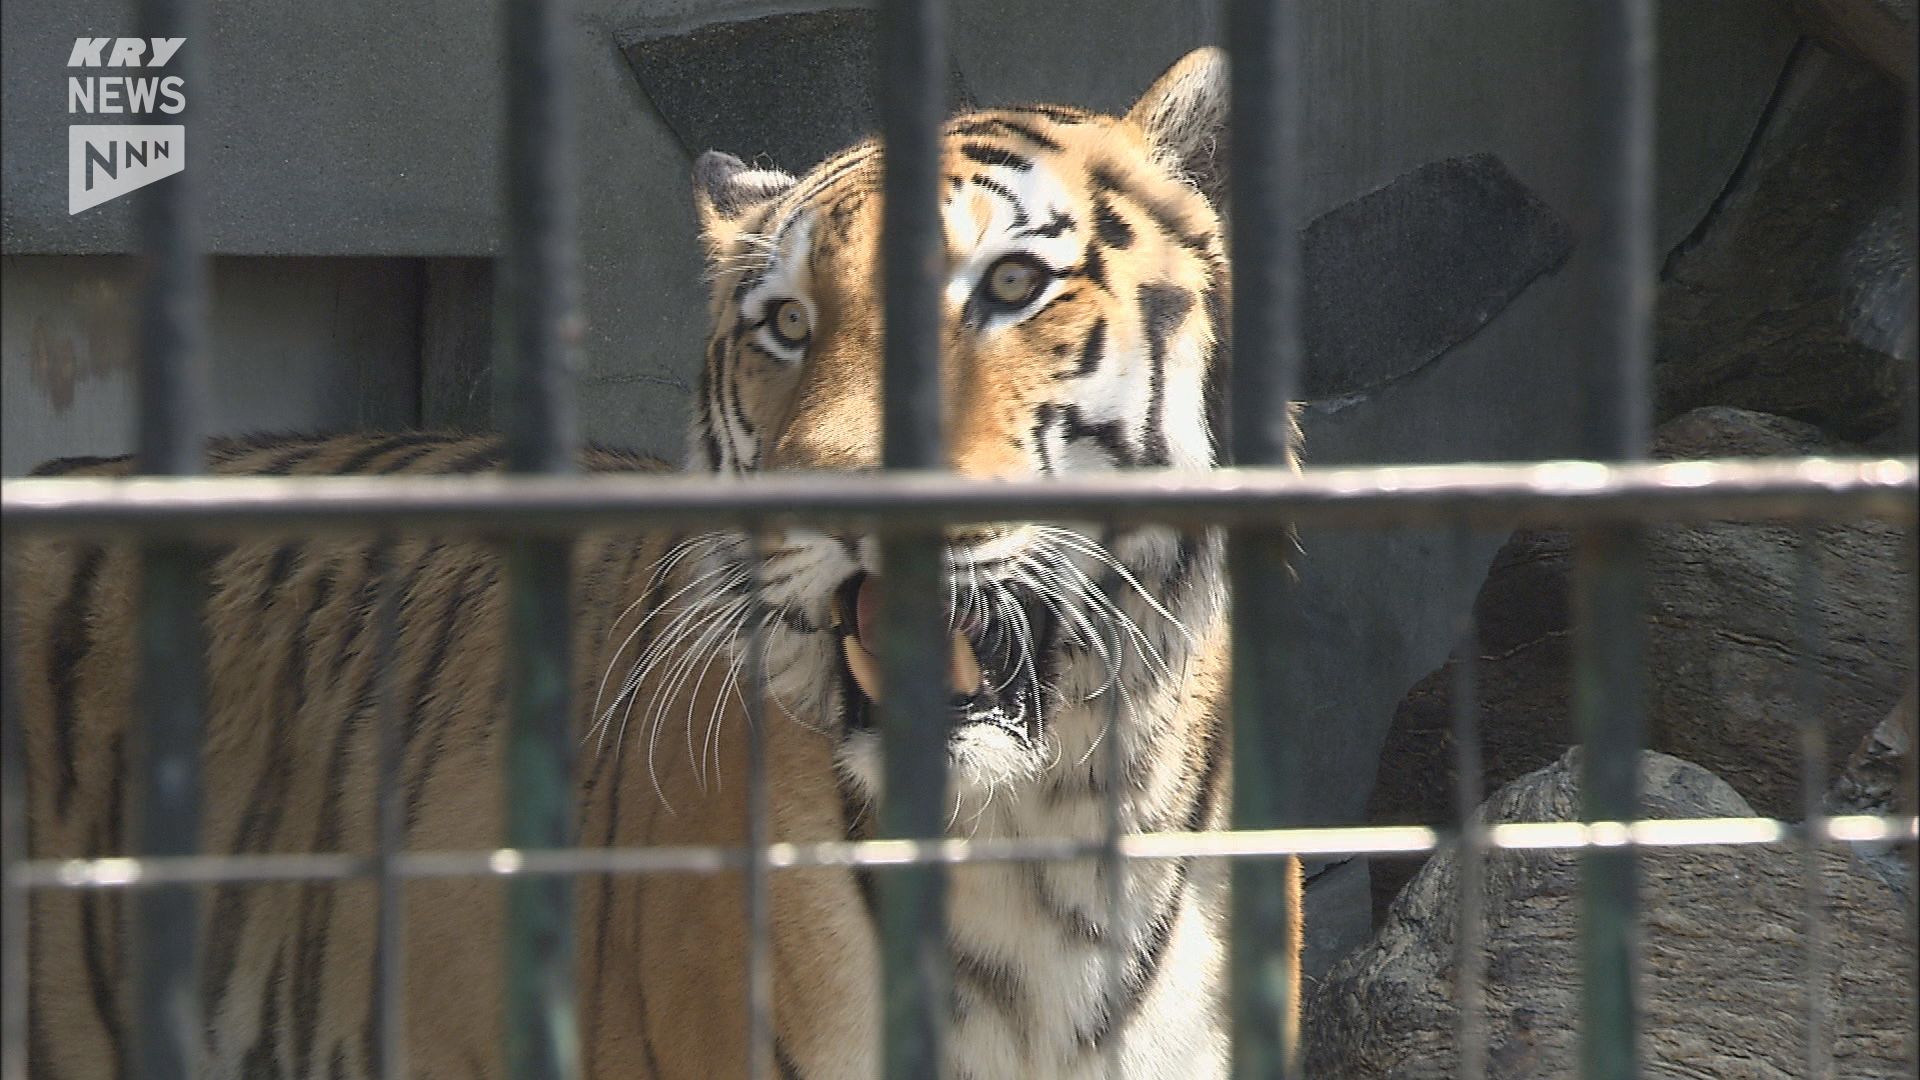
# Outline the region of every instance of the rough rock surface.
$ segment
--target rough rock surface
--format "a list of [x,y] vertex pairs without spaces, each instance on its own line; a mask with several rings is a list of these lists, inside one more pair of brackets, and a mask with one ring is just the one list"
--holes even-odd
[[1791,6],[1805,30],[1835,48],[1867,61],[1888,74],[1906,80],[1916,77],[1915,59],[1910,44],[1918,6],[1914,0],[1790,0]]
[[[1648,746],[1710,767],[1768,816],[1802,816],[1794,607],[1799,531],[1790,525],[1719,523],[1656,528],[1648,534]],[[1479,631],[1477,672],[1486,784],[1489,789],[1552,761],[1575,742],[1571,715],[1570,538],[1560,531],[1522,531],[1498,554],[1475,607]],[[1814,528],[1821,578],[1815,648],[1815,693],[1835,771],[1899,699],[1912,672],[1901,644],[1914,593],[1901,562],[1902,530],[1879,521],[1851,521]],[[1374,822],[1433,822],[1454,818],[1454,745],[1451,733],[1452,664],[1420,681],[1402,703],[1385,747],[1369,814]],[[1808,424],[1736,409],[1707,407],[1667,422],[1656,435],[1656,455],[1670,458],[1848,452]],[[1376,914],[1417,866],[1402,861],[1378,865],[1373,872]]]
[[[1920,687],[1910,681],[1906,693],[1880,724],[1867,734],[1846,761],[1827,794],[1825,810],[1834,814],[1866,814],[1887,815],[1912,813],[1915,803],[1915,760],[1917,696]],[[1903,900],[1909,899],[1913,887],[1911,847],[1893,846],[1882,849],[1861,851],[1861,860],[1876,871]]]
[[[1791,846],[1646,849],[1641,860],[1642,935],[1641,964],[1643,1075],[1653,1078],[1784,1078],[1805,1075],[1804,852]],[[1435,855],[1396,900],[1372,943],[1344,959],[1310,994],[1306,1025],[1307,1075],[1355,1079],[1449,1078],[1455,1070],[1457,855],[1448,849]],[[1572,852],[1501,852],[1489,858],[1484,884],[1485,1020],[1492,1079],[1573,1075],[1577,1070],[1581,991],[1578,858]],[[1837,850],[1822,853],[1830,963],[1824,981],[1835,1076],[1906,1077],[1911,942],[1903,911],[1885,884]],[[1728,785],[1698,766],[1650,751],[1642,757],[1643,790],[1650,817],[1742,816],[1752,810]],[[1578,751],[1497,791],[1479,813],[1488,822],[1576,819]]]
[[1890,814],[1910,810],[1914,799],[1909,779],[1914,749],[1916,721],[1916,684],[1909,683],[1907,691],[1882,722],[1866,735],[1845,763],[1828,794],[1826,809],[1835,814]]
[[1900,88],[1892,78],[1814,45],[1799,51],[1780,87],[1768,120],[1713,213],[1667,260],[1658,299],[1656,397],[1661,418],[1707,404],[1734,405],[1814,422],[1850,440],[1865,441],[1893,429],[1900,417],[1904,365],[1915,349],[1914,270],[1900,237],[1900,147],[1904,121]]

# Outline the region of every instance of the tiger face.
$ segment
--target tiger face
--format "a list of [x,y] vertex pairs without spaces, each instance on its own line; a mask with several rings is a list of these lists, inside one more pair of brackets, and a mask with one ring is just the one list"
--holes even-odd
[[[950,469],[968,477],[1033,479],[1119,469],[1206,470],[1216,462],[1209,403],[1229,293],[1220,218],[1208,194],[1225,115],[1224,63],[1204,50],[1171,69],[1124,118],[1053,107],[997,109],[958,116],[944,128],[942,211],[945,246],[940,368]],[[1134,718],[1132,740],[1146,740],[1220,609],[1217,537],[1153,527],[1114,531],[1063,522],[950,529],[946,607],[953,636],[950,719],[955,784],[962,802],[985,803],[994,790],[1085,758],[1117,711]],[[881,296],[882,163],[878,145],[866,142],[825,161],[802,179],[710,152],[696,162],[694,188],[711,267],[713,322],[688,454],[689,469],[730,476],[765,471],[872,469],[880,464],[884,311]],[[874,536],[790,528],[767,541],[762,612],[735,621],[767,631],[771,695],[781,710],[834,736],[842,775],[870,798],[880,789],[873,703],[882,697],[870,636],[884,575]],[[709,536],[703,564],[716,581],[743,588],[743,535]]]

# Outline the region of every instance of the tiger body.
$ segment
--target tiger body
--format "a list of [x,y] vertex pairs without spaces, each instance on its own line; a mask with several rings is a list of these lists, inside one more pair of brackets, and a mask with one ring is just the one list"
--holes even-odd
[[[949,463],[960,474],[1011,479],[1136,467],[1202,471],[1216,461],[1209,400],[1229,298],[1220,220],[1204,189],[1225,116],[1223,62],[1206,50],[1176,64],[1124,118],[1050,107],[970,113],[949,123],[943,164],[950,279],[942,341]],[[410,850],[478,850],[500,844],[506,637],[500,551],[480,537],[254,540],[222,550],[212,568],[203,848],[223,852],[373,851],[376,724],[383,709],[401,725],[400,798]],[[588,846],[737,844],[745,837],[745,640],[763,634],[769,828],[775,841],[867,839],[883,794],[867,614],[885,578],[872,536],[789,527],[763,536],[759,591],[749,590],[745,535],[587,533],[575,544],[573,654],[581,740],[578,843]],[[950,733],[952,834],[983,838],[1102,838],[1110,802],[1128,833],[1217,829],[1228,819],[1224,543],[1216,531],[1029,523],[948,530],[955,668]],[[1116,888],[1093,861],[955,866],[947,906],[954,988],[947,1059],[953,1077],[1224,1076],[1224,867],[1215,861],[1168,859],[1125,863]],[[695,164],[695,196],[712,263],[713,321],[685,468],[724,479],[759,471],[870,469],[880,460],[879,152],[865,143],[796,178],[710,153]],[[9,547],[36,857],[124,854],[133,706],[135,555],[128,547],[38,539]],[[581,1067],[588,1077],[700,1077],[744,1074],[746,924],[737,874],[586,876],[576,886]],[[202,903],[208,1076],[374,1076],[374,886],[355,882],[219,886]],[[877,1076],[882,1004],[872,879],[819,867],[775,872],[770,886],[775,1060],[781,1077]],[[431,879],[405,886],[405,1037],[414,1076],[496,1076],[500,1070],[502,889],[497,880]],[[123,894],[82,892],[34,897],[32,1055],[36,1077],[117,1076],[130,1050]],[[491,439],[414,434],[220,443],[212,471],[224,473],[440,473],[498,469],[501,450]],[[392,664],[375,665],[376,603],[389,587],[399,604]],[[613,472],[657,468],[634,456],[592,449],[582,467]],[[125,461],[68,464],[72,475],[127,473]]]

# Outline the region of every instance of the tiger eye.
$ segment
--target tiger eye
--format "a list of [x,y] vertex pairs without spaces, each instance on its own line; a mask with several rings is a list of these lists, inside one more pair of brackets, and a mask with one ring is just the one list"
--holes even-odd
[[804,305],[797,300],[789,298],[779,301],[774,305],[770,323],[775,338],[784,345],[796,348],[806,343],[810,334],[810,320]]
[[1031,302],[1038,294],[1045,280],[1041,269],[1032,259],[1022,256],[1009,256],[996,262],[989,270],[986,284],[989,295],[999,304],[1012,308],[1022,307]]

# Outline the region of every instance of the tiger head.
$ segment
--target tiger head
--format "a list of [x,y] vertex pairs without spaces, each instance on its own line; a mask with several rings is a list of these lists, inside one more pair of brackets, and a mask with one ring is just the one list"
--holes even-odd
[[[949,467],[964,476],[1031,479],[1110,469],[1211,469],[1217,433],[1209,413],[1229,290],[1221,219],[1214,203],[1226,114],[1225,60],[1217,50],[1198,50],[1175,65],[1121,118],[1059,107],[1003,108],[961,115],[944,127],[942,210],[946,250],[941,367]],[[1110,723],[1128,746],[1152,741],[1220,616],[1220,539],[1207,531],[1025,523],[949,530],[949,613],[954,636],[950,732],[956,790],[963,801],[1085,761]],[[709,152],[694,168],[696,205],[710,260],[713,320],[688,453],[690,470],[732,475],[765,471],[870,469],[880,465],[883,326],[881,278],[882,162],[873,141],[831,157],[802,178]],[[873,536],[791,528],[764,542],[762,611],[743,614],[745,537],[716,533],[700,561],[732,602],[733,626],[766,629],[770,698],[782,711],[835,737],[842,776],[871,797],[880,785],[872,705],[881,693],[869,635],[883,575]]]

